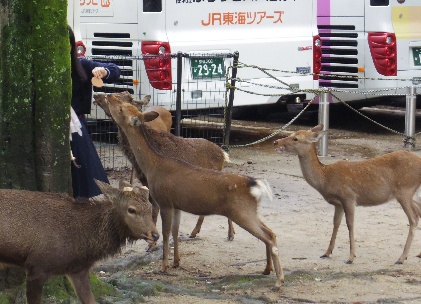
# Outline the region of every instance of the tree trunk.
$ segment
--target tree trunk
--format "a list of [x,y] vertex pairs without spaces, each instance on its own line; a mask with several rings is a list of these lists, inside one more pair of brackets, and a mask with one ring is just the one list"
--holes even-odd
[[[67,1],[37,0],[0,0],[0,188],[8,188],[71,193],[69,127],[71,94],[70,51],[67,24]],[[23,268],[16,272],[2,269],[0,277],[7,282],[18,282],[24,276]]]
[[0,173],[0,188],[8,188],[71,193],[69,129],[71,94],[70,53],[67,25],[67,1],[36,0],[32,1],[22,0],[0,0],[0,7]]

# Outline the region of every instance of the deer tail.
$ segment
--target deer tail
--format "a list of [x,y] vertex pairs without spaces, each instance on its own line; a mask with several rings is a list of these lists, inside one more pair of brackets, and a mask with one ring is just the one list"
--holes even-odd
[[259,202],[261,198],[263,195],[269,196],[268,197],[272,202],[273,200],[273,193],[269,184],[266,180],[263,180],[259,179],[255,181],[256,183],[256,185],[251,188],[251,192],[254,197],[256,197],[256,198]]

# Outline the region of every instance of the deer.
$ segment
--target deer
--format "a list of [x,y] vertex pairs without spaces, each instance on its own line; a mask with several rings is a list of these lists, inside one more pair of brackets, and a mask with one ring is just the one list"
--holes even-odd
[[161,272],[165,273],[169,267],[169,237],[171,231],[174,243],[174,257],[172,267],[175,268],[179,266],[180,262],[178,232],[180,223],[180,212],[182,211],[198,215],[219,215],[227,217],[263,242],[266,247],[266,266],[262,274],[268,275],[274,268],[277,278],[274,289],[280,290],[284,277],[276,241],[276,234],[262,222],[258,215],[258,206],[264,194],[273,199],[272,192],[269,185],[263,180],[244,175],[199,167],[187,162],[161,154],[159,150],[150,142],[151,138],[157,140],[162,137],[162,133],[152,129],[146,123],[159,115],[155,112],[140,113],[133,105],[123,102],[112,93],[107,99],[111,114],[115,122],[125,134],[128,140],[136,161],[147,179],[151,195],[160,206],[160,211],[162,223],[163,253]]
[[120,189],[114,188],[104,182],[96,181],[106,199],[100,200],[74,199],[67,194],[8,189],[0,189],[0,262],[26,268],[26,296],[28,304],[41,304],[43,286],[51,276],[60,275],[65,275],[70,279],[78,299],[84,304],[96,304],[90,285],[89,272],[96,261],[118,254],[123,246],[139,239],[143,239],[149,242],[157,242],[159,235],[151,218],[152,207],[148,199],[150,191],[145,187],[128,187],[124,182],[120,182]]
[[[208,140],[201,138],[185,138],[176,136],[170,133],[172,124],[172,117],[170,111],[160,106],[156,106],[150,107],[143,111],[144,107],[150,102],[150,95],[146,95],[143,99],[137,102],[129,92],[125,91],[120,93],[114,93],[114,96],[125,102],[132,104],[140,111],[146,113],[152,111],[158,112],[158,117],[153,120],[145,123],[155,130],[167,132],[160,135],[165,138],[165,141],[154,141],[154,137],[150,135],[151,143],[161,151],[164,155],[182,160],[201,167],[218,170],[223,170],[225,162],[230,163],[228,154],[222,148]],[[126,136],[125,136],[118,126],[118,139],[123,152],[132,164],[133,169],[141,183],[147,186],[147,181],[142,171],[137,164],[135,160]],[[101,107],[112,120],[112,116],[108,107],[107,98],[107,94],[99,94],[95,96],[95,103]],[[200,231],[205,217],[201,215],[189,236],[191,238],[195,238]],[[227,240],[231,241],[234,240],[235,229],[231,219],[228,219],[228,233]],[[151,198],[153,206],[153,219],[156,224],[159,211],[159,205]],[[199,159],[198,155],[202,156]]]
[[[409,151],[401,150],[392,152],[369,159],[360,161],[352,161],[342,160],[329,165],[322,164],[317,156],[316,143],[321,137],[327,134],[328,130],[323,130],[324,126],[320,124],[308,130],[300,130],[286,137],[274,141],[274,148],[281,153],[285,151],[298,155],[299,161],[303,176],[307,183],[319,192],[328,203],[334,206],[333,229],[329,245],[326,251],[320,258],[329,258],[333,251],[337,233],[344,214],[349,234],[350,252],[347,264],[353,263],[355,256],[354,224],[355,206],[375,206],[383,204],[394,199],[398,201],[408,218],[409,224],[409,231],[402,255],[397,259],[396,264],[401,264],[407,259],[409,251],[421,214],[421,204],[415,200],[414,196],[421,184],[421,159]],[[417,256],[421,257],[421,253]]]

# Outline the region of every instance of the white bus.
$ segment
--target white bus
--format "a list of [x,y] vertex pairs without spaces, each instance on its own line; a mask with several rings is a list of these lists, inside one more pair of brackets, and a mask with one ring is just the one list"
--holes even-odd
[[[305,91],[326,86],[337,91],[333,93],[345,101],[362,101],[367,103],[377,96],[380,89],[402,88],[394,90],[385,91],[385,95],[405,93],[405,86],[411,85],[411,78],[421,75],[421,0],[202,0],[138,0],[134,1],[116,0],[80,0],[82,37],[87,46],[87,56],[122,56],[130,59],[121,62],[124,78],[120,89],[127,89],[139,98],[145,95],[151,95],[154,102],[174,111],[176,91],[176,60],[146,61],[135,59],[148,54],[167,54],[181,52],[192,56],[184,61],[182,79],[182,106],[187,107],[193,103],[202,107],[220,106],[225,97],[225,70],[231,59],[211,59],[209,63],[221,68],[213,70],[214,75],[207,68],[205,75],[198,75],[207,62],[200,59],[202,54],[219,54],[239,52],[239,61],[249,65],[274,69],[268,73],[278,78],[272,78],[258,69],[240,68],[237,77],[242,80],[238,82],[233,106],[243,106],[290,103],[297,109],[297,101],[308,101],[314,95]],[[220,80],[209,76],[220,76]],[[371,94],[353,94],[360,92]]]
[[[319,81],[320,87],[329,87],[343,92],[333,92],[336,96],[345,101],[359,101],[360,105],[369,104],[377,96],[405,94],[407,86],[412,84],[411,78],[421,76],[421,1],[417,0],[340,0],[317,0],[317,21],[319,33],[322,41],[322,66]],[[349,92],[364,93],[368,94],[355,94]],[[383,98],[383,101],[390,100],[390,98]],[[399,97],[405,99],[403,95]]]
[[[152,95],[152,101],[171,110],[175,110],[176,84],[176,60],[163,60],[158,63],[151,60],[137,60],[136,58],[151,54],[176,54],[180,52],[192,57],[184,59],[182,81],[182,105],[183,109],[193,105],[197,107],[221,107],[225,101],[225,70],[232,62],[231,58],[217,58],[225,54],[231,54],[238,50],[240,62],[266,68],[277,68],[289,72],[269,71],[272,75],[281,79],[287,86],[257,69],[249,68],[239,68],[237,77],[244,81],[236,83],[241,89],[266,95],[251,94],[241,91],[235,91],[234,106],[255,105],[276,103],[282,94],[291,93],[291,87],[295,89],[313,89],[317,87],[317,83],[309,73],[314,71],[314,42],[317,38],[316,11],[313,2],[287,0],[269,1],[263,0],[229,1],[213,0],[138,0],[134,1],[118,0],[95,1],[81,0],[81,23],[82,37],[87,46],[87,56],[125,56],[134,60],[120,63],[125,78],[121,85],[121,90],[129,86],[129,91],[140,98],[144,95]],[[307,98],[305,93],[288,95],[290,100]],[[203,59],[210,54],[215,58]]]

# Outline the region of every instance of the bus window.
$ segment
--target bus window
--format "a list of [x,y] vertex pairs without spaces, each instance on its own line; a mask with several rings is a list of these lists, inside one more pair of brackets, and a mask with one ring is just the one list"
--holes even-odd
[[388,6],[389,4],[389,0],[370,0],[370,5],[373,6]]
[[162,10],[162,0],[143,0],[143,12],[161,12]]

